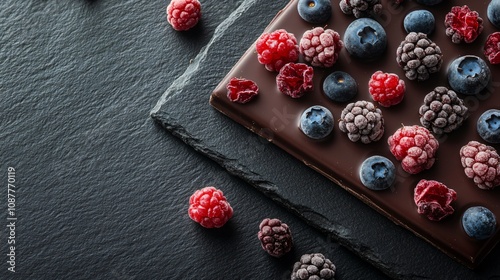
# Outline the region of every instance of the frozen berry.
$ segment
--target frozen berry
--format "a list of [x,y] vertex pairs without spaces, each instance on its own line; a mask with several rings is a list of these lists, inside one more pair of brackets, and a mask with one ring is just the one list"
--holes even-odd
[[[500,32],[494,32],[488,36],[484,46],[484,54],[485,56],[491,64],[500,64]],[[500,4],[500,0],[499,1],[499,6]]]
[[347,73],[342,71],[335,71],[328,75],[325,79],[323,83],[323,90],[326,96],[335,102],[346,102],[352,99],[357,94],[358,90],[357,84],[353,77]]
[[432,73],[435,73],[439,71],[443,62],[441,49],[433,42],[429,39],[425,33],[410,32],[400,44],[400,45],[397,49],[396,60],[398,64],[404,71],[406,77],[410,80],[426,81]]
[[500,0],[491,0],[487,8],[487,16],[489,20],[495,27],[500,28]]
[[444,0],[417,0],[415,1],[419,3],[420,4],[427,5],[429,6],[436,5],[442,2]]
[[457,192],[447,187],[447,186],[440,182],[432,180],[427,180],[423,179],[419,181],[414,190],[414,201],[417,206],[417,212],[422,215],[426,216],[430,220],[435,221],[439,221],[454,212],[453,208],[450,204],[457,199]]
[[188,214],[191,219],[199,223],[206,228],[220,228],[233,216],[233,209],[227,201],[222,191],[212,186],[209,186],[196,191],[189,199],[189,207]]
[[270,255],[276,257],[280,257],[289,252],[292,248],[293,244],[291,232],[287,224],[283,223],[278,219],[274,219],[266,218],[261,222],[259,226],[258,239],[260,240],[262,248]]
[[179,31],[183,31],[188,30],[194,27],[198,22],[201,16],[201,3],[197,0],[172,0],[167,7],[167,20],[175,30]]
[[468,108],[463,104],[463,100],[459,98],[455,92],[445,87],[436,87],[433,91],[429,92],[424,98],[424,104],[419,108],[420,120],[422,125],[436,134],[439,135],[446,133],[450,133],[462,125],[463,121],[468,118]]
[[452,89],[459,93],[467,95],[474,95],[479,93],[488,86],[491,79],[491,72],[488,66],[484,60],[474,55],[466,55],[457,58],[449,65],[447,74],[449,83]]
[[312,82],[314,73],[313,68],[303,63],[293,63],[291,62],[286,64],[280,69],[276,79],[277,86],[280,92],[293,98],[298,98],[303,96],[306,92],[311,92],[313,88],[313,84]]
[[343,43],[340,39],[340,35],[335,31],[331,29],[324,29],[321,27],[317,27],[313,29],[305,31],[300,41],[299,48],[300,53],[304,54],[304,59],[313,66],[326,68],[334,65],[338,58],[339,54],[343,47]]
[[411,174],[416,174],[432,167],[435,161],[435,155],[439,146],[439,142],[437,140],[426,128],[416,125],[411,126],[404,126],[400,128],[392,135],[388,137],[388,142],[390,150],[397,160],[400,160],[403,170]]
[[226,87],[228,91],[227,90],[227,95],[229,99],[233,102],[242,103],[247,103],[258,94],[258,87],[256,83],[250,80],[241,78],[232,77]]
[[328,259],[324,255],[320,253],[314,253],[310,254],[305,254],[301,256],[300,260],[294,264],[291,276],[291,280],[333,280],[335,276],[336,270],[336,266]]
[[360,179],[363,185],[368,188],[372,190],[382,190],[386,189],[390,187],[394,184],[396,177],[395,166],[390,160],[385,157],[376,155],[377,156],[372,156],[364,160],[361,166],[359,173]]
[[465,211],[462,217],[462,224],[463,228],[467,235],[475,239],[480,240],[484,240],[490,238],[494,233],[496,229],[497,222],[494,214],[488,208],[481,206],[472,206]]
[[353,142],[361,141],[362,143],[366,144],[380,140],[384,133],[384,119],[381,110],[372,103],[367,101],[362,100],[348,104],[342,111],[339,123],[339,127],[342,132],[347,133],[349,139]]
[[500,143],[500,109],[490,109],[482,113],[477,122],[477,131],[481,138],[487,142],[495,144]]
[[469,143],[463,146],[460,150],[461,163],[464,168],[465,175],[469,178],[473,179],[474,183],[481,189],[490,190],[500,185],[500,157],[495,149],[492,147],[476,141],[470,141]]
[[299,0],[297,6],[298,12],[302,19],[303,19],[307,22],[315,24],[324,23],[329,20],[332,14],[331,4],[331,0]]
[[371,77],[369,81],[369,91],[374,101],[378,102],[381,106],[385,107],[389,107],[397,104],[401,102],[403,98],[406,89],[404,81],[400,79],[396,74],[390,73],[385,73],[381,71],[376,71]]
[[353,15],[357,18],[361,18],[379,15],[382,11],[382,5],[380,0],[341,0],[339,4],[341,11],[345,14],[349,15]]
[[350,23],[345,31],[343,39],[344,46],[350,55],[362,59],[372,60],[381,57],[387,46],[387,36],[383,27],[375,20],[368,18],[359,18]]
[[313,139],[322,139],[329,135],[333,129],[334,125],[334,118],[331,112],[326,108],[322,106],[317,105],[310,107],[303,112],[300,119],[300,128],[303,133],[307,136]]
[[405,29],[407,33],[414,32],[419,32],[424,33],[428,35],[432,33],[435,27],[435,19],[433,15],[430,11],[426,10],[416,10],[407,14],[404,19],[403,24]]
[[452,42],[457,44],[462,42],[469,43],[473,42],[483,30],[483,20],[476,11],[473,11],[466,5],[462,6],[456,6],[452,7],[450,12],[445,16],[446,35],[451,37]]
[[290,33],[283,29],[279,29],[269,33],[263,33],[256,42],[256,48],[258,55],[258,61],[262,64],[264,64],[266,69],[271,72],[280,70],[283,66],[289,62],[296,62],[299,57],[299,49],[297,40],[293,33]]

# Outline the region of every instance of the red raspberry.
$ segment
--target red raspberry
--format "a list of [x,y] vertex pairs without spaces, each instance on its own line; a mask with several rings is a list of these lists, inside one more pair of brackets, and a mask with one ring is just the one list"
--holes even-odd
[[276,257],[280,257],[289,252],[292,248],[293,244],[291,232],[287,224],[283,223],[278,219],[272,219],[266,218],[261,222],[259,226],[258,239],[260,240],[262,248],[268,253],[272,256]]
[[314,72],[312,67],[302,63],[288,63],[282,67],[276,77],[276,81],[279,91],[293,98],[298,98],[302,96],[307,92],[312,91],[313,87],[312,81]]
[[417,206],[417,213],[424,215],[430,220],[435,221],[439,221],[454,212],[453,208],[450,204],[457,199],[457,193],[442,183],[437,181],[421,179],[414,190],[414,201]]
[[411,174],[416,174],[424,170],[431,168],[435,161],[435,154],[439,146],[439,142],[435,138],[426,128],[416,125],[411,126],[404,126],[400,128],[392,135],[388,137],[388,142],[391,153],[395,156],[397,160],[401,160],[403,170]]
[[381,106],[385,107],[389,107],[397,104],[401,102],[404,96],[405,90],[406,90],[404,81],[400,79],[396,74],[390,73],[385,73],[381,71],[376,71],[371,77],[369,81],[369,91],[374,101],[378,102]]
[[233,209],[227,201],[221,190],[219,190],[212,186],[209,186],[202,189],[198,190],[190,197],[189,202],[190,206],[188,212],[190,218],[199,223],[204,227],[209,228],[220,228],[233,216]]
[[494,148],[476,141],[470,141],[467,145],[463,146],[460,151],[461,162],[467,177],[472,179],[477,186],[482,189],[490,190],[500,185],[500,157]]
[[493,64],[499,64],[500,62],[500,32],[495,32],[491,34],[490,34],[487,39],[484,48],[484,54],[487,58],[490,63]]
[[167,19],[174,29],[178,31],[184,31],[190,29],[195,26],[198,22],[201,16],[201,3],[197,0],[172,0],[167,7]]
[[269,71],[279,71],[286,63],[298,61],[299,53],[297,41],[293,33],[288,33],[285,29],[280,29],[270,33],[265,33],[260,36],[256,43],[256,48],[258,55],[258,61],[266,66],[264,67]]
[[450,12],[445,16],[446,35],[452,38],[452,42],[457,44],[463,41],[470,43],[474,41],[483,30],[483,20],[476,11],[471,11],[467,5],[461,6],[463,7],[457,6],[452,7]]
[[254,81],[241,78],[231,78],[229,82],[226,87],[228,91],[227,92],[227,96],[232,102],[245,103],[249,102],[254,96],[258,95],[258,91],[259,89],[257,85]]
[[304,54],[304,59],[313,66],[318,67],[332,67],[337,60],[340,52],[343,47],[343,43],[340,39],[340,35],[336,31],[329,29],[324,29],[321,27],[317,27],[311,30],[307,30],[303,35],[300,41],[299,48],[300,53]]

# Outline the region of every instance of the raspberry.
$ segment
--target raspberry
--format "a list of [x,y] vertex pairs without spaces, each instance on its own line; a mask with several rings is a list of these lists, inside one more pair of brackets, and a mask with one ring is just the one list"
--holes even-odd
[[328,259],[324,255],[320,253],[314,253],[312,254],[305,254],[301,256],[300,261],[294,264],[293,269],[291,276],[291,280],[333,280],[335,275],[336,270],[336,266]]
[[461,162],[467,177],[473,179],[474,183],[481,189],[490,190],[500,185],[500,157],[494,148],[476,141],[470,141],[467,145],[463,146],[460,150]]
[[348,15],[353,14],[357,18],[367,17],[379,15],[382,10],[381,0],[341,0],[339,4],[341,9],[343,13]]
[[450,12],[445,16],[446,35],[451,37],[453,43],[457,44],[463,42],[470,43],[474,41],[483,30],[483,20],[476,11],[471,11],[467,5],[461,6],[463,7],[457,6],[452,7]]
[[437,87],[425,96],[423,105],[419,108],[420,120],[421,124],[428,129],[432,130],[432,132],[438,135],[451,132],[461,126],[463,122],[468,116],[468,108],[463,103],[463,102],[453,90],[449,90],[445,87]]
[[221,190],[219,190],[212,186],[209,186],[202,189],[195,191],[188,201],[190,205],[188,211],[189,217],[193,220],[199,223],[206,228],[220,228],[233,216],[233,209],[227,201]]
[[426,81],[431,74],[439,71],[443,62],[441,49],[433,42],[429,39],[425,33],[410,32],[400,44],[400,45],[397,49],[397,55],[396,60],[399,66],[401,66],[405,72],[405,76],[410,80]]
[[365,144],[377,141],[383,136],[384,130],[384,121],[382,111],[378,108],[376,108],[374,104],[370,102],[362,100],[347,105],[341,113],[341,119],[340,117],[339,127],[342,132],[347,133],[350,140],[354,142],[360,141]]
[[421,179],[414,190],[414,201],[417,206],[417,212],[422,215],[424,215],[430,220],[435,221],[439,221],[454,212],[453,208],[450,204],[457,199],[457,193],[442,183],[437,181]]
[[484,48],[484,54],[487,58],[490,63],[493,64],[500,64],[500,32],[495,32],[491,34],[490,34],[487,39]]
[[256,48],[258,55],[258,61],[262,64],[264,64],[266,69],[271,72],[280,70],[286,63],[298,61],[299,55],[299,49],[296,38],[293,33],[289,33],[283,29],[279,29],[270,33],[265,33],[260,36],[256,43]]
[[188,30],[195,26],[198,22],[201,16],[201,3],[197,0],[172,0],[167,7],[167,20],[172,26],[175,30],[179,31],[183,31]]
[[390,73],[385,73],[381,71],[376,71],[371,77],[369,81],[369,92],[372,96],[373,100],[377,102],[382,106],[387,107],[398,104],[402,101],[406,89],[404,81],[400,79],[396,74]]
[[401,161],[403,170],[411,174],[416,174],[426,169],[431,168],[435,161],[435,154],[439,146],[439,143],[433,135],[426,128],[416,125],[411,126],[404,126],[400,128],[392,135],[388,137],[388,142],[391,153],[396,157],[396,159]]
[[337,60],[340,52],[343,47],[343,43],[340,39],[340,35],[335,31],[331,29],[325,29],[321,27],[317,27],[311,30],[307,30],[303,35],[300,41],[299,48],[300,53],[304,54],[304,59],[312,65],[312,66],[329,68],[333,66]]
[[266,218],[260,223],[259,228],[258,237],[261,243],[262,248],[268,253],[272,256],[276,257],[280,257],[287,253],[292,249],[293,243],[292,239],[291,232],[287,224],[283,223],[278,219],[274,219]]
[[253,98],[258,94],[259,89],[257,85],[254,81],[241,78],[231,78],[229,82],[226,87],[228,91],[227,96],[232,102],[245,103],[249,102]]
[[302,96],[307,92],[312,91],[313,87],[312,81],[314,72],[312,67],[302,63],[292,63],[292,62],[284,65],[280,70],[276,77],[276,81],[279,91],[293,98],[298,98]]

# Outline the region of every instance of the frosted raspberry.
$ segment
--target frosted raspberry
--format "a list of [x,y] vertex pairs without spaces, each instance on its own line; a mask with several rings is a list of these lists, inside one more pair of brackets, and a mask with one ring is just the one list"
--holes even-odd
[[339,4],[341,10],[344,14],[353,15],[357,18],[368,17],[375,16],[380,14],[382,10],[382,5],[380,0],[341,0]]
[[487,39],[484,48],[484,54],[488,60],[491,64],[500,64],[500,32],[495,32],[491,34],[490,34]]
[[212,186],[209,186],[202,189],[198,190],[190,197],[189,202],[190,205],[188,211],[189,217],[193,220],[199,223],[204,227],[209,228],[220,228],[233,216],[233,209],[227,201],[221,190],[219,190]]
[[369,92],[372,96],[373,100],[377,102],[382,106],[387,107],[398,104],[402,101],[406,89],[404,81],[400,79],[396,74],[390,73],[385,73],[381,71],[376,71],[371,77],[369,81]]
[[266,66],[264,67],[269,71],[279,71],[286,63],[298,61],[299,55],[299,47],[296,38],[293,33],[289,33],[283,29],[279,29],[270,33],[265,33],[260,36],[256,43],[256,48],[258,55],[258,61]]
[[388,137],[388,142],[391,153],[396,157],[396,159],[401,161],[403,170],[411,174],[416,174],[424,170],[431,168],[435,161],[435,155],[440,143],[435,138],[426,128],[416,125],[411,126],[404,126],[400,128],[392,135]]
[[461,161],[465,173],[467,177],[473,179],[474,183],[481,189],[490,190],[500,185],[500,157],[494,148],[476,141],[470,141],[467,145],[463,146],[460,151]]
[[201,3],[197,0],[172,0],[167,7],[167,20],[172,26],[175,30],[179,31],[183,31],[188,30],[195,26],[198,22],[201,16]]
[[283,223],[278,219],[274,219],[266,218],[260,223],[259,228],[258,237],[261,243],[262,248],[268,253],[272,256],[276,257],[280,257],[289,252],[292,248],[293,244],[291,232],[287,224]]
[[335,31],[331,29],[324,29],[321,27],[317,27],[311,30],[307,30],[303,35],[300,41],[299,48],[300,53],[304,54],[304,59],[313,66],[318,67],[330,67],[334,65],[338,58],[338,56],[343,47],[343,43],[340,39],[340,35]]
[[414,190],[414,201],[417,206],[417,212],[422,215],[424,215],[430,220],[435,221],[439,221],[454,212],[453,208],[450,204],[457,199],[457,193],[442,183],[437,181],[421,179]]
[[384,119],[381,110],[372,103],[367,101],[363,100],[351,103],[346,106],[341,113],[341,117],[339,121],[339,127],[342,132],[347,133],[349,139],[354,142],[360,141],[365,144],[366,144],[380,140],[384,133]]
[[259,88],[255,82],[247,79],[239,78],[231,78],[229,82],[226,87],[228,91],[227,90],[227,95],[229,99],[233,102],[242,103],[247,103],[258,94]]
[[313,87],[312,81],[314,72],[312,67],[302,63],[286,63],[280,70],[276,77],[276,81],[279,91],[293,98],[298,98],[302,96],[306,93],[312,91]]
[[463,41],[467,43],[473,42],[483,30],[483,20],[476,11],[471,11],[467,5],[462,6],[456,6],[452,7],[450,12],[445,16],[446,35],[451,37],[453,43],[460,43]]
[[315,253],[311,254],[305,254],[301,256],[300,261],[294,264],[293,269],[291,276],[291,280],[333,280],[336,272],[336,266],[328,259],[324,255],[320,253]]

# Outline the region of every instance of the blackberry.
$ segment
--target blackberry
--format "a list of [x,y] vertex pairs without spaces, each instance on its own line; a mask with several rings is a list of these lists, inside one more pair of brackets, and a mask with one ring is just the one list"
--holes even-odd
[[378,15],[382,12],[382,5],[380,0],[341,0],[339,4],[341,9],[344,14],[353,15],[358,18],[368,17]]
[[421,125],[438,135],[451,132],[461,126],[463,122],[468,116],[468,108],[463,103],[463,102],[453,90],[441,86],[436,88],[425,96],[423,105],[419,109],[420,119]]
[[291,276],[291,280],[333,280],[335,275],[336,269],[335,265],[321,253],[313,253],[311,254],[305,254],[301,256],[300,261],[294,264],[293,269]]
[[348,135],[349,139],[354,142],[360,141],[365,144],[377,141],[384,135],[384,121],[382,111],[372,103],[367,101],[361,100],[347,105],[342,111],[339,126],[340,130]]
[[439,71],[443,62],[441,49],[433,42],[429,39],[425,33],[410,32],[400,44],[397,50],[396,62],[403,68],[406,77],[410,80],[426,81],[431,74]]
[[280,257],[289,252],[292,248],[293,244],[291,232],[287,224],[283,223],[278,219],[274,219],[266,218],[261,222],[259,226],[258,239],[260,240],[262,248],[270,255],[276,257]]

